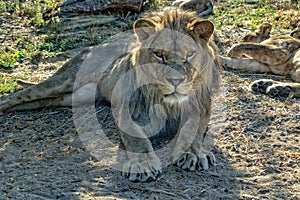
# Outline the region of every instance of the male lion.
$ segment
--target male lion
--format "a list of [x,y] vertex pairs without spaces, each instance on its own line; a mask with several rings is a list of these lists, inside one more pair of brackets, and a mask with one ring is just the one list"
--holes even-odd
[[263,79],[253,82],[250,86],[253,91],[267,94],[271,96],[283,96],[300,97],[300,49],[299,30],[295,30],[289,35],[285,35],[279,34],[271,36],[270,38],[259,43],[253,42],[242,42],[232,47],[227,55],[232,58],[225,57],[221,57],[223,65],[229,68],[264,73],[269,72],[280,75],[289,75],[295,83],[288,83],[276,81],[268,79]]
[[[120,129],[121,138],[127,152],[128,162],[124,165],[122,170],[129,180],[145,182],[154,180],[162,173],[162,165],[152,146],[151,141],[156,138],[163,140],[166,132],[174,134],[176,140],[171,157],[172,162],[179,167],[187,170],[194,171],[200,167],[207,170],[210,164],[215,164],[214,155],[203,148],[203,142],[208,125],[211,111],[211,98],[213,93],[219,86],[219,76],[220,64],[216,47],[212,40],[214,26],[211,21],[198,18],[195,13],[173,10],[146,14],[134,23],[134,31],[137,37],[133,45],[116,43],[88,48],[69,61],[48,80],[11,95],[3,97],[0,104],[0,111],[4,112],[9,111],[29,109],[48,106],[77,106],[89,103],[94,103],[94,98],[104,98],[109,101],[115,111],[117,124]],[[156,127],[165,120],[164,128]],[[129,52],[125,52],[129,48]]]

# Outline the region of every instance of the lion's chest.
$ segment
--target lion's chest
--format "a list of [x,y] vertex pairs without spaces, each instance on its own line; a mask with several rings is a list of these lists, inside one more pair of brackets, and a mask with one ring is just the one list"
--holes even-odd
[[135,101],[130,103],[131,117],[134,123],[143,128],[147,137],[154,141],[157,140],[165,140],[175,137],[175,136],[179,130],[181,125],[183,121],[180,114],[176,115],[176,116],[172,113],[162,104],[157,107],[152,105],[147,102],[145,98],[140,97],[139,101]]

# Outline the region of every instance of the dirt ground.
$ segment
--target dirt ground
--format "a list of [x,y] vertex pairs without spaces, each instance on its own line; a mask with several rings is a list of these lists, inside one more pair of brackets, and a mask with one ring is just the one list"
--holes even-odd
[[[172,166],[165,166],[163,174],[157,181],[149,183],[133,183],[121,176],[119,171],[113,168],[115,157],[99,160],[95,158],[87,148],[82,138],[74,124],[74,117],[71,108],[48,108],[30,111],[6,113],[0,117],[0,199],[26,200],[31,199],[152,199],[279,199],[300,199],[300,148],[299,143],[300,135],[300,108],[299,99],[271,98],[267,96],[253,93],[248,90],[248,85],[254,80],[262,78],[271,78],[282,81],[286,78],[267,74],[258,74],[252,75],[248,73],[229,70],[225,70],[222,75],[223,81],[221,92],[214,100],[215,107],[211,122],[211,131],[215,137],[213,151],[217,160],[217,165],[206,171],[187,172]],[[33,69],[38,81],[52,74],[57,69],[50,59],[41,61],[38,70],[34,63],[27,67]],[[107,106],[101,106],[97,108],[98,119],[103,128],[112,132],[116,130]],[[61,57],[62,61],[73,55],[74,51]],[[122,29],[122,25],[109,30]]]

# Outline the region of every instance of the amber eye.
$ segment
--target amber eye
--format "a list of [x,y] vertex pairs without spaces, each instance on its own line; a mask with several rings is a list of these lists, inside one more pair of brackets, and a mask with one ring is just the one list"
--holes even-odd
[[157,52],[153,52],[154,55],[159,61],[164,62],[165,61],[165,57],[164,54],[158,51]]
[[190,61],[196,54],[196,52],[191,52],[187,54],[186,57],[186,61]]

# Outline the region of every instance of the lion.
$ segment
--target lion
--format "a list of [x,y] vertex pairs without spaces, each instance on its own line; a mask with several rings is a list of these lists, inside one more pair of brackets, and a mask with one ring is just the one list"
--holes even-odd
[[[200,169],[206,169],[215,164],[215,158],[212,152],[207,151],[203,146],[211,112],[211,97],[219,89],[221,65],[218,54],[218,50],[213,41],[214,24],[209,20],[199,18],[195,13],[175,9],[167,11],[147,13],[134,22],[134,32],[136,37],[128,43],[122,41],[88,48],[84,50],[61,67],[55,74],[45,81],[10,95],[1,98],[0,111],[4,112],[33,109],[50,106],[78,106],[95,103],[95,99],[104,99],[111,102],[111,106],[116,112],[116,122],[127,153],[127,160],[122,169],[123,173],[130,181],[139,182],[146,182],[155,180],[162,174],[162,163],[153,148],[152,141],[156,137],[154,129],[159,129],[158,139],[162,141],[167,131],[172,133],[176,141],[170,157],[173,164],[185,170],[194,171]],[[162,128],[157,127],[162,121],[166,122]],[[131,127],[132,119],[135,123]],[[140,124],[147,126],[138,126]]]
[[221,57],[223,65],[230,68],[262,73],[272,73],[278,75],[288,75],[296,83],[289,83],[271,80],[272,79],[263,79],[255,81],[249,87],[255,92],[267,94],[273,97],[279,96],[288,97],[300,97],[300,49],[299,30],[294,30],[290,35],[278,34],[271,36],[270,38],[259,43],[253,42],[241,42],[234,46],[229,50],[228,57]]

